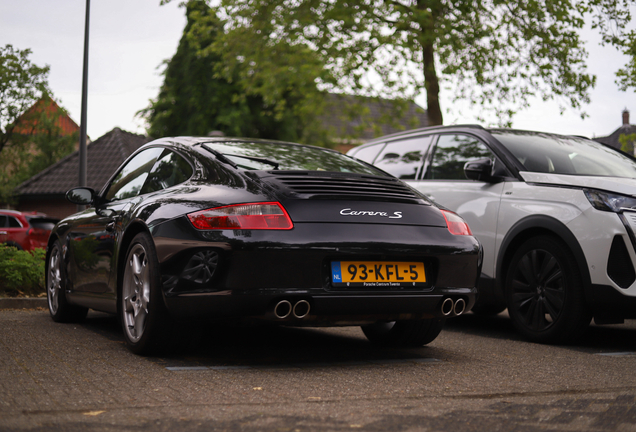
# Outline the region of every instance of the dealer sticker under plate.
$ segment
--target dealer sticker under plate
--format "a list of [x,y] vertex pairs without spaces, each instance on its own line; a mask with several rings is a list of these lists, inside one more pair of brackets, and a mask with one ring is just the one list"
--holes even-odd
[[335,261],[331,263],[332,283],[335,286],[376,287],[393,287],[416,286],[425,285],[426,279],[424,264],[420,262],[390,262],[350,261]]

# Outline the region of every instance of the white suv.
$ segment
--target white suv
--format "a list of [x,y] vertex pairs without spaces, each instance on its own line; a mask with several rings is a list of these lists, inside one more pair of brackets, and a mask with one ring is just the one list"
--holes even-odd
[[386,136],[350,150],[348,154],[372,164],[402,179],[438,203],[458,213],[465,219],[484,247],[484,259],[475,313],[496,314],[507,308],[515,327],[530,340],[547,343],[565,343],[580,335],[593,317],[597,324],[622,323],[625,318],[636,318],[636,158],[586,138],[506,129],[489,129],[468,125],[426,128]]

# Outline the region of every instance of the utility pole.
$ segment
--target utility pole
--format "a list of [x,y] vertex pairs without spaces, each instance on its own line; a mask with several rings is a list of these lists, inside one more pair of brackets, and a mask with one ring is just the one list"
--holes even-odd
[[[79,186],[83,187],[87,186],[87,142],[87,101],[88,79],[88,65],[89,43],[89,32],[90,10],[90,0],[86,0],[85,34],[84,43],[83,70],[82,93],[80,131],[79,156]],[[85,206],[78,206],[78,211],[84,210]]]

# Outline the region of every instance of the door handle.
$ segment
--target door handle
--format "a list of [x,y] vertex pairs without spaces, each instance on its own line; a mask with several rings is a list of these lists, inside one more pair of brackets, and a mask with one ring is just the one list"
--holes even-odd
[[0,231],[0,235],[5,235],[8,233],[5,231]]

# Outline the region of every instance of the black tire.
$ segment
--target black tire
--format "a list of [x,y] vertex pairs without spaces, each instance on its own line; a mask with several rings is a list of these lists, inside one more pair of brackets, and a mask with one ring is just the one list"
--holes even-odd
[[56,322],[79,322],[85,319],[89,309],[69,304],[66,298],[65,290],[66,288],[66,276],[61,244],[59,240],[56,240],[49,251],[46,262],[46,272],[47,301],[51,318]]
[[524,242],[514,254],[507,272],[505,287],[505,294],[509,314],[516,329],[531,341],[542,343],[567,343],[575,341],[582,334],[589,324],[592,316],[591,312],[585,301],[580,272],[570,250],[558,239],[548,236],[538,236]]
[[170,320],[161,294],[159,266],[153,241],[149,234],[144,232],[136,235],[129,246],[123,266],[123,276],[120,284],[118,300],[118,311],[126,343],[131,351],[140,355],[149,355],[166,350],[172,341]]
[[471,310],[475,314],[481,316],[493,316],[498,314],[502,312],[506,309],[506,305],[502,304],[494,303],[482,304],[476,303]]
[[405,347],[417,347],[425,345],[433,341],[440,333],[443,328],[445,322],[445,318],[437,318],[435,319],[411,320],[406,320],[390,322],[378,322],[373,324],[361,326],[363,332],[369,341],[376,345],[382,346]]

